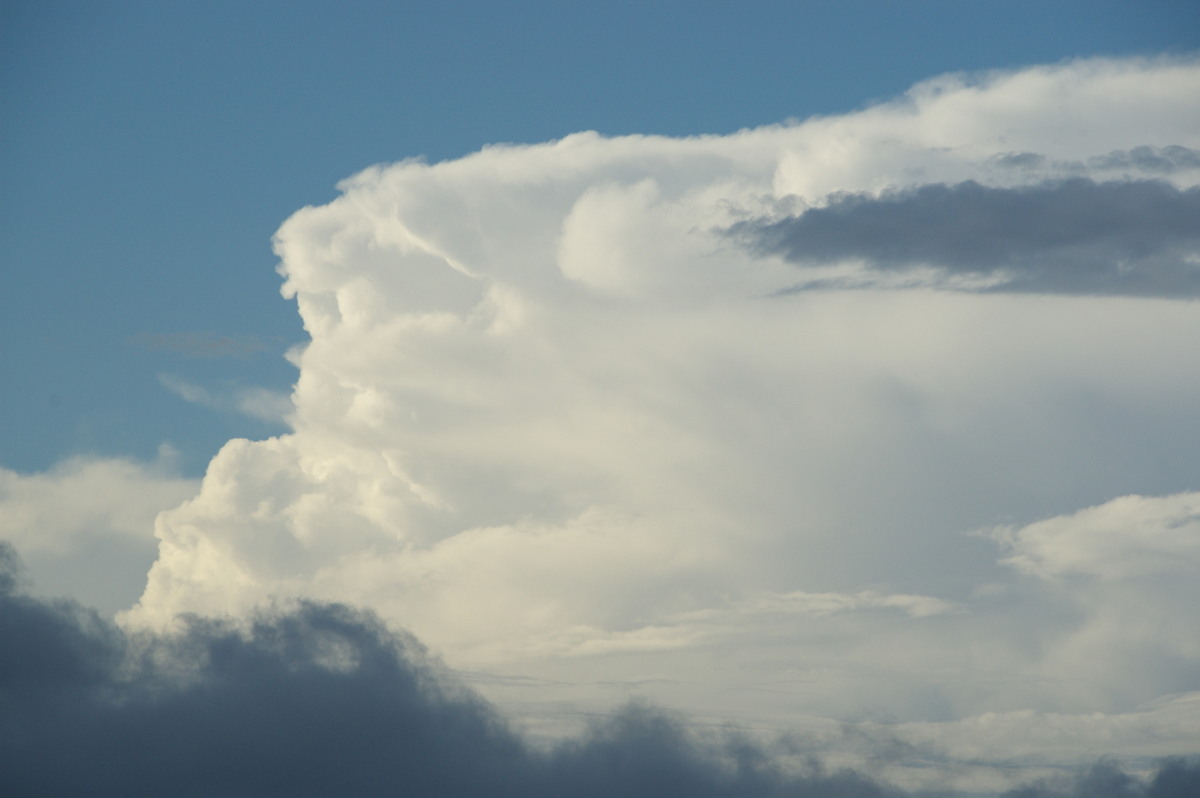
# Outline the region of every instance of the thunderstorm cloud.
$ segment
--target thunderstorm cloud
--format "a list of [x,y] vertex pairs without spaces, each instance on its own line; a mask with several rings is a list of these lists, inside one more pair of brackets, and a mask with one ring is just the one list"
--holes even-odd
[[[423,785],[428,794],[474,794],[484,779],[515,794],[874,795],[925,793],[1172,796],[1185,794],[1200,745],[1200,509],[1200,346],[1200,65],[1193,58],[1086,60],[925,82],[899,98],[852,113],[690,139],[579,133],[545,144],[492,146],[453,161],[380,164],[344,181],[336,200],[295,212],[274,237],[285,298],[295,303],[309,340],[287,354],[299,371],[291,397],[222,392],[167,374],[163,384],[190,401],[278,420],[286,435],[226,443],[197,484],[117,461],[90,461],[37,478],[3,473],[4,531],[23,553],[79,549],[80,530],[110,519],[156,559],[117,626],[13,592],[4,617],[36,662],[61,664],[39,676],[10,654],[5,740],[26,758],[80,750],[74,766],[4,776],[51,779],[73,793],[87,776],[118,794],[137,746],[156,752],[138,787],[161,794],[179,772],[204,795],[256,777],[263,794],[376,792],[375,784]],[[148,337],[141,345],[207,355],[251,354],[252,341],[189,335]],[[633,702],[635,707],[581,734],[576,722]],[[72,498],[72,484],[112,487],[106,500]],[[417,643],[390,630],[407,629],[455,672],[452,679]],[[686,710],[689,722],[672,721],[647,705]]]

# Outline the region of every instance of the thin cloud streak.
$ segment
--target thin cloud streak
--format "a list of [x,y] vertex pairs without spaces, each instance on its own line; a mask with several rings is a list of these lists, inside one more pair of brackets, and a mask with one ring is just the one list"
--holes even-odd
[[284,424],[293,407],[287,395],[259,387],[235,387],[218,393],[177,375],[161,372],[158,377],[160,383],[168,390],[185,401],[215,410],[239,413],[264,422],[280,425]]
[[140,332],[130,337],[127,341],[132,345],[152,351],[163,351],[201,359],[216,359],[229,357],[241,359],[248,359],[267,351],[271,348],[265,340],[258,335],[224,334],[211,331],[186,331],[166,333]]

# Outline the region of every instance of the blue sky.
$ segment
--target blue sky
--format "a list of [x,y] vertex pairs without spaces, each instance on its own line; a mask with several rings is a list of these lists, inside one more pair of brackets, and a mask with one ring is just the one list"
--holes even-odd
[[[660,764],[701,795],[820,794],[849,785],[863,794],[995,796],[1024,783],[1037,798],[1084,794],[1176,798],[1199,781],[1200,729],[1200,425],[1200,7],[1192,2],[858,2],[6,3],[0,11],[0,630],[0,704],[25,712],[0,752],[26,769],[0,774],[0,792],[75,791],[80,773],[105,772],[113,795],[162,794],[186,772],[200,792],[224,791],[230,758],[273,763],[241,774],[263,794],[352,793],[348,780],[420,778],[468,796],[491,787],[461,763],[491,756],[513,794],[661,793]],[[254,733],[298,712],[329,715],[335,738]],[[69,723],[59,709],[63,694],[95,696],[87,723]],[[613,782],[588,780],[613,755],[633,764]],[[364,758],[351,770],[318,749],[346,745]],[[198,716],[247,733],[245,738],[204,734]],[[34,754],[77,751],[78,774]],[[144,769],[140,740],[162,741],[163,756]],[[407,689],[445,680],[445,694]]]
[[[589,128],[607,135],[724,133],[792,118],[848,111],[899,93],[917,81],[943,72],[1000,68],[1086,56],[1187,51],[1200,43],[1200,11],[1190,2],[855,2],[450,3],[6,3],[0,34],[0,104],[5,133],[0,162],[3,369],[0,465],[39,471],[74,453],[151,457],[163,441],[179,449],[184,472],[196,476],[228,437],[273,434],[280,428],[231,412],[191,405],[163,387],[159,374],[175,375],[218,394],[258,385],[285,392],[296,373],[279,355],[304,337],[293,308],[279,299],[269,238],[296,208],[331,200],[336,182],[370,165],[419,156],[434,161],[460,156],[493,142],[540,142]],[[204,358],[146,345],[147,337],[198,333],[201,341],[242,336],[237,357]]]

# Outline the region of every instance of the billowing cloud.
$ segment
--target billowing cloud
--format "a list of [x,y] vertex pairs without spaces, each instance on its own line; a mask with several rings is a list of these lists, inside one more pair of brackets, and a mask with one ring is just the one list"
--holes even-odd
[[14,543],[28,562],[36,584],[44,590],[65,592],[111,613],[128,606],[144,583],[144,574],[156,557],[158,542],[153,533],[156,514],[196,495],[200,481],[181,477],[176,464],[177,456],[171,446],[163,445],[156,460],[148,463],[124,458],[73,457],[42,473],[22,473],[0,467],[0,538]]
[[[312,340],[290,355],[299,369],[288,434],[262,441],[231,440],[212,461],[197,496],[158,517],[159,557],[124,625],[169,629],[181,613],[243,616],[273,598],[362,605],[411,630],[491,698],[553,737],[571,712],[604,712],[633,696],[687,709],[703,722],[819,734],[848,721],[876,721],[987,736],[970,718],[1026,718],[1054,737],[1061,760],[1076,766],[1103,752],[1073,734],[1081,717],[1162,722],[1156,757],[1194,752],[1195,736],[1146,708],[1195,691],[1200,625],[1161,584],[1195,578],[1196,563],[1164,556],[1189,545],[1161,529],[1139,553],[1137,578],[1107,578],[1111,558],[1081,554],[1073,522],[1034,528],[1124,496],[1179,497],[1200,486],[1195,401],[1200,384],[1200,317],[1194,304],[1162,298],[1168,276],[1186,289],[1194,230],[1178,221],[1195,203],[1197,175],[1175,148],[1200,149],[1200,68],[1194,60],[1102,60],[924,83],[899,100],[852,114],[705,138],[575,135],[543,145],[493,147],[451,162],[380,165],[345,182],[338,200],[297,212],[276,234],[281,273]],[[803,221],[811,213],[915,213],[936,204],[966,224],[956,238],[907,237],[913,267],[895,268],[879,235],[846,258],[804,267],[727,235],[735,226]],[[1020,734],[1004,735],[982,765],[997,772],[1020,760]],[[1168,172],[1133,154],[1114,172],[1113,153],[1143,153],[1179,162]],[[1124,279],[1124,258],[1139,289],[1101,291],[1096,281]],[[1038,291],[992,292],[1013,271]],[[1143,750],[1129,737],[1104,750],[1121,757]],[[1001,525],[1014,531],[1000,542],[969,532]],[[791,291],[801,279],[845,290]],[[1106,527],[1114,551],[1133,544]]]
[[878,196],[863,194],[834,195],[826,204],[778,221],[737,223],[730,232],[738,238],[749,239],[766,252],[778,252],[793,261],[818,265],[857,260],[872,270],[907,271],[930,266],[950,277],[967,276],[981,289],[1031,292],[1191,297],[1200,292],[1200,187],[1182,190],[1161,181],[1094,181],[1084,177],[1020,187],[987,187],[973,181],[953,185],[931,184]]
[[25,553],[42,551],[63,552],[78,547],[87,537],[99,536],[153,541],[153,519],[159,511],[176,505],[196,492],[198,481],[179,477],[175,462],[177,455],[169,445],[163,445],[155,462],[145,463],[119,458],[80,457],[68,459],[47,472],[28,474],[0,467],[0,538],[12,541]]
[[[15,590],[15,561],[10,547],[0,546],[0,704],[4,709],[0,730],[0,791],[10,795],[75,794],[133,797],[155,795],[204,796],[229,793],[259,796],[357,795],[552,796],[760,796],[764,798],[889,798],[924,795],[891,785],[866,771],[828,764],[801,739],[760,740],[744,732],[690,728],[684,720],[645,706],[632,705],[551,746],[535,747],[518,735],[495,709],[455,681],[411,636],[392,632],[370,613],[310,602],[257,614],[241,623],[191,617],[172,636],[127,635],[74,604],[42,602]],[[1200,788],[1200,766],[1182,759],[1168,759],[1145,780],[1105,761],[1071,780],[1045,781],[1011,795],[1145,796],[1149,798],[1179,798]],[[881,736],[853,735],[883,762],[896,754]]]

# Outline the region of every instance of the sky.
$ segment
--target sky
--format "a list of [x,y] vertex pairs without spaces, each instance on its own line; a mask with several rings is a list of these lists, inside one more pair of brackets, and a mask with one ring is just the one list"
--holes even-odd
[[[254,794],[363,793],[405,777],[427,794],[558,793],[739,795],[1189,795],[1200,777],[1200,629],[1190,616],[1200,582],[1200,349],[1200,13],[1190,2],[437,4],[7,3],[0,13],[0,334],[0,539],[5,539],[0,694],[17,722],[2,729],[5,751],[80,750],[102,762],[112,794],[157,794],[188,778],[200,795],[241,786]],[[10,788],[72,792],[81,775],[25,753]],[[333,710],[346,731],[331,739],[277,730]],[[352,743],[358,767],[315,767],[313,753]],[[129,763],[148,744],[158,763],[132,783]],[[258,716],[237,746],[212,735]],[[478,782],[460,784],[464,761],[479,763]],[[63,712],[73,704],[87,709],[77,729]]]

